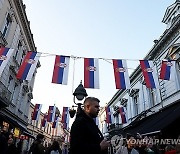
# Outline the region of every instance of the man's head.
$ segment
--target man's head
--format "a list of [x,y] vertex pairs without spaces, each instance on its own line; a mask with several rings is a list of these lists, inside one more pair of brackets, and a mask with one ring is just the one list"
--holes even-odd
[[42,142],[44,138],[44,135],[42,134],[38,134],[36,138],[37,140]]
[[99,108],[100,106],[99,105],[99,101],[100,103],[99,99],[98,99],[94,97],[87,97],[84,102],[84,107],[85,113],[89,116],[93,118],[97,117],[98,114],[100,110]]

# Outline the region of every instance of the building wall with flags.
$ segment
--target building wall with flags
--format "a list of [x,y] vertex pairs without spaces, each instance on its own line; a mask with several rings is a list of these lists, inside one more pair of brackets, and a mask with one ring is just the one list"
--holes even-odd
[[[1,127],[4,127],[3,124],[4,121],[9,124],[9,131],[14,131],[16,127],[19,131],[19,135],[18,133],[16,137],[17,139],[22,134],[27,131],[29,107],[34,94],[32,94],[33,90],[35,75],[37,73],[36,69],[35,71],[31,80],[31,81],[20,80],[16,78],[17,72],[28,50],[29,51],[36,51],[35,42],[34,44],[33,36],[31,32],[30,25],[26,15],[25,6],[22,0],[1,0],[0,3],[0,47],[10,48],[14,50],[7,64],[0,75],[0,109],[1,107],[0,116],[0,123]],[[39,67],[40,65],[39,61],[37,67]]]
[[[144,58],[144,60],[148,60],[148,62],[152,61],[153,65],[152,69],[157,75],[158,87],[154,88],[147,88],[148,86],[147,80],[144,76],[143,71],[141,65],[138,66],[130,76],[131,89],[127,90],[122,89],[117,92],[108,103],[107,106],[113,109],[112,113],[116,119],[110,128],[109,126],[109,132],[114,132],[118,133],[117,129],[118,130],[125,130],[133,125],[136,121],[140,121],[147,117],[152,117],[152,115],[159,114],[160,112],[169,108],[180,102],[180,2],[177,1],[168,7],[163,18],[162,22],[168,26],[158,40],[154,40],[154,44],[150,50]],[[175,60],[175,66],[172,61],[171,66],[171,71],[174,66],[174,73],[172,70],[171,72],[169,81],[167,80],[160,79],[159,76],[161,72],[162,60]],[[119,107],[124,107],[124,114],[126,115],[127,123],[122,123],[122,115],[120,115]]]

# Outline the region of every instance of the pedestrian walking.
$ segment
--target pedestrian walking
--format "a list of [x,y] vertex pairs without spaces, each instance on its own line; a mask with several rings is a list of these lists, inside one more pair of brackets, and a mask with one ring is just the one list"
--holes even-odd
[[85,99],[84,104],[84,109],[83,111],[80,107],[79,110],[78,108],[79,112],[76,116],[76,118],[72,125],[70,135],[70,154],[103,154],[108,152],[108,148],[110,145],[109,141],[105,140],[97,125],[95,123],[93,119],[94,118],[96,118],[100,110],[99,107],[99,99],[98,99],[94,97],[89,97]]

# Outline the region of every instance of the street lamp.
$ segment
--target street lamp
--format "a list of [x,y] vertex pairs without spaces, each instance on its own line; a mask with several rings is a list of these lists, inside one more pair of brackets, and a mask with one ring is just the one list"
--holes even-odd
[[[76,103],[75,98],[79,101],[81,101],[87,96],[88,96],[84,87],[82,84],[82,79],[80,83],[78,86],[75,90],[73,94],[74,96],[73,101],[75,102],[73,103],[77,105],[78,109],[77,108],[77,113],[79,113],[82,109],[81,110],[82,103]],[[72,106],[72,109],[69,110],[70,116],[72,118],[73,118],[76,112],[74,109],[74,107],[77,107],[75,106]]]

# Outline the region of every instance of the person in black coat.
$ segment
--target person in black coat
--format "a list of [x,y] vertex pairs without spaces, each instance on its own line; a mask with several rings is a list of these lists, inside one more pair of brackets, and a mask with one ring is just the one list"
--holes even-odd
[[110,146],[110,143],[103,138],[103,136],[98,127],[95,123],[93,119],[93,118],[97,117],[98,114],[100,110],[99,109],[99,102],[100,102],[97,98],[91,97],[89,97],[85,99],[84,104],[84,109],[83,111],[80,107],[78,110],[79,113],[76,115],[76,118],[72,125],[70,135],[70,154],[106,154],[109,146]]

